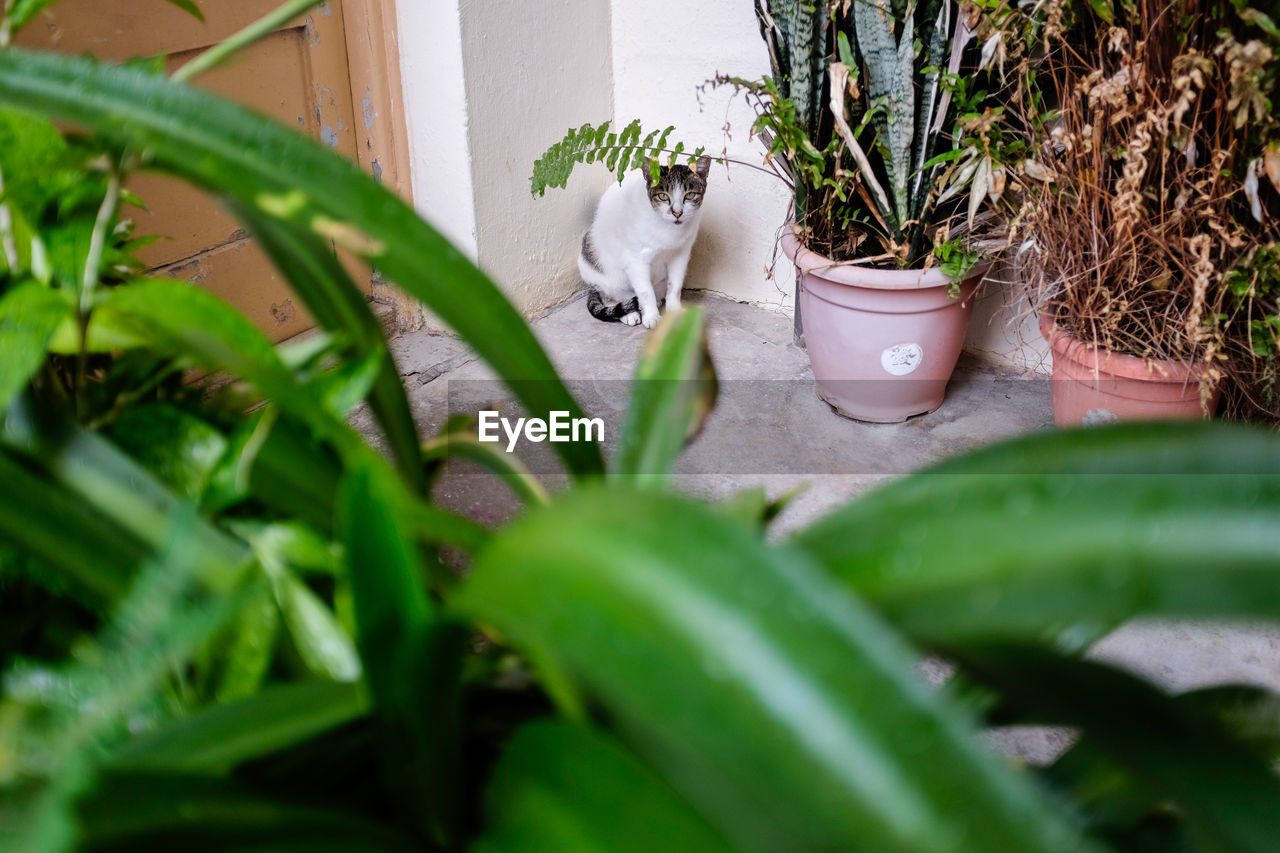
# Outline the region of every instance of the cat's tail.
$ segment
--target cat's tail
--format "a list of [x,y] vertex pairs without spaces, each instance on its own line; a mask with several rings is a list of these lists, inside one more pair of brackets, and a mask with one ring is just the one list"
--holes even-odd
[[601,292],[591,287],[588,291],[587,304],[588,311],[594,318],[606,322],[620,322],[623,317],[630,313],[639,313],[638,298],[634,297],[627,301],[617,303],[611,307],[605,304]]

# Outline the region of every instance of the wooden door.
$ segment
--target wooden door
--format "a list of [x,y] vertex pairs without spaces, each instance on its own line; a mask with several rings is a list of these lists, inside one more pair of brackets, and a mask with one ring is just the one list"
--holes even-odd
[[[269,35],[224,65],[198,77],[196,84],[230,97],[318,139],[348,157],[380,168],[367,120],[378,108],[367,97],[388,87],[366,77],[374,70],[362,68],[354,90],[361,93],[362,117],[357,121],[342,1],[329,0]],[[269,261],[225,210],[199,191],[166,176],[136,175],[129,185],[149,209],[126,208],[124,214],[137,220],[139,234],[160,234],[165,238],[140,252],[140,256],[156,273],[194,282],[232,302],[278,342],[312,326],[310,318]],[[132,57],[165,54],[171,70],[277,7],[281,0],[211,0],[199,3],[207,21],[203,23],[163,0],[64,0],[46,11],[23,32],[20,41],[28,46],[70,53],[88,52],[103,60],[119,61]],[[361,8],[355,16],[359,29],[366,29],[367,11]],[[368,292],[370,278],[365,271],[357,279]],[[348,0],[347,6],[360,6],[360,0]]]

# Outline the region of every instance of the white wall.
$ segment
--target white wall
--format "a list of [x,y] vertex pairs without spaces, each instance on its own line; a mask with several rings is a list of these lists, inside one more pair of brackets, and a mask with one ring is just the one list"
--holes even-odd
[[1027,298],[1017,298],[1023,292],[1015,265],[999,263],[994,265],[979,290],[973,316],[964,345],[965,350],[985,360],[1005,365],[1028,374],[1049,374],[1052,364],[1049,347],[1040,334],[1036,316]]
[[526,314],[534,314],[576,293],[581,286],[575,259],[607,176],[588,169],[576,170],[566,189],[551,189],[541,199],[531,196],[529,179],[535,160],[570,128],[609,117],[612,106],[612,68],[608,4],[593,0],[541,0],[534,2],[476,2],[461,5],[462,38],[469,120],[472,182],[476,198],[478,262]]
[[[729,90],[708,91],[699,96],[699,86],[718,73],[755,79],[769,72],[768,54],[759,33],[752,0],[615,0],[612,4],[614,115],[619,127],[638,117],[646,130],[675,126],[671,141],[683,140],[689,150],[702,145],[710,152],[761,166],[765,149],[748,135],[754,116],[742,96],[734,97]],[[790,191],[780,179],[745,167],[713,165],[701,228],[685,288],[714,291],[736,299],[790,309],[793,302],[794,271],[778,251],[774,281],[764,271],[773,264],[776,238],[788,213]]]
[[477,257],[477,227],[471,176],[471,159],[458,0],[399,0],[396,5],[401,52],[400,59],[414,204],[420,214],[473,261]]

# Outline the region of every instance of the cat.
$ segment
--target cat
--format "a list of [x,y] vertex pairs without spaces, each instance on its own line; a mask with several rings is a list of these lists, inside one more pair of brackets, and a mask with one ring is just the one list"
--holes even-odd
[[692,169],[685,165],[660,166],[657,183],[653,185],[648,163],[605,191],[584,239],[578,261],[579,271],[589,290],[587,306],[591,315],[599,320],[653,328],[658,323],[660,309],[655,285],[666,280],[665,308],[672,311],[680,309],[680,297],[698,228],[711,159],[703,155]]

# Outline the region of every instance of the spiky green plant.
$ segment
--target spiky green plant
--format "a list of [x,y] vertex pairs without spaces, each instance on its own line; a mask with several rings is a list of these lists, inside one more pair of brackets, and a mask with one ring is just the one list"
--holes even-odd
[[975,230],[975,218],[986,201],[998,201],[1022,145],[1002,129],[1003,102],[1026,72],[1019,62],[1029,20],[1000,2],[960,4],[951,0],[835,0],[819,4],[779,0],[756,0],[756,10],[773,69],[772,78],[756,83],[725,77],[723,82],[746,89],[760,105],[756,131],[767,131],[772,155],[785,163],[796,184],[796,221],[803,239],[813,249],[838,260],[878,254],[880,261],[903,266],[917,265],[955,235]]

